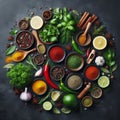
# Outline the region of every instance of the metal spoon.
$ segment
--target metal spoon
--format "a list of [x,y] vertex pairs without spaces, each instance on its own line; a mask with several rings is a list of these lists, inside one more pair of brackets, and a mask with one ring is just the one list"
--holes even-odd
[[32,33],[36,40],[37,44],[37,49],[40,54],[44,54],[46,52],[46,48],[44,44],[42,42],[41,43],[39,38],[36,30],[32,30]]
[[86,41],[87,37],[87,33],[91,25],[90,21],[87,25],[87,26],[83,34],[82,33],[79,38],[79,42],[82,46]]

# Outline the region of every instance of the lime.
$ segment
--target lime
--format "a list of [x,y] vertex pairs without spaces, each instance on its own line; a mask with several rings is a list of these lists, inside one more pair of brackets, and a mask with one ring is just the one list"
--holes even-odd
[[77,97],[75,95],[71,94],[66,94],[65,96],[64,94],[63,100],[63,104],[66,106],[73,108],[77,106],[78,102]]
[[43,104],[43,109],[47,111],[50,111],[52,108],[52,103],[48,101],[45,101]]
[[105,88],[109,86],[110,82],[109,78],[106,76],[101,76],[98,80],[98,84],[101,88]]

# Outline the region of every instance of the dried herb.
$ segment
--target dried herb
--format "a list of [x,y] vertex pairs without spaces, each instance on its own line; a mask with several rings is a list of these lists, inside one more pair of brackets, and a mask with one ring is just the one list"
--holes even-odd
[[16,50],[16,46],[12,45],[14,46],[11,46],[8,48],[7,49],[5,53],[7,54],[5,55],[10,55],[11,54]]

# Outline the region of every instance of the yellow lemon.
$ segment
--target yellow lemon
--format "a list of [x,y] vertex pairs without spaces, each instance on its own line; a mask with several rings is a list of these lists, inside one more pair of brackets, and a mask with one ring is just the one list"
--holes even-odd
[[98,36],[94,38],[93,43],[94,48],[98,50],[103,50],[107,45],[107,41],[105,37],[102,36]]

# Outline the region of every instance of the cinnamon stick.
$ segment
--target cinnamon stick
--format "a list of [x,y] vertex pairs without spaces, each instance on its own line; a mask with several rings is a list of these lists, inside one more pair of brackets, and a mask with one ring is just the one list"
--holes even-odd
[[80,99],[86,94],[91,86],[91,85],[90,81],[83,90],[78,94],[77,98]]
[[82,30],[85,30],[86,27],[89,22],[91,22],[92,18],[93,17],[89,17],[82,27]]
[[87,13],[86,11],[81,18],[77,26],[80,27],[82,27],[83,24],[89,15],[88,11]]

